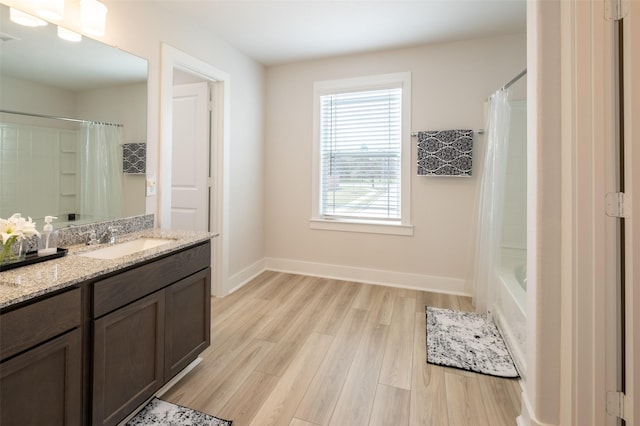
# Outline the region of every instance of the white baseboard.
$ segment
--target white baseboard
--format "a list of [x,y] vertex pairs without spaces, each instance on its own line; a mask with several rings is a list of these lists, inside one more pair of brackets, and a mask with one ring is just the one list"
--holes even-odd
[[521,415],[517,419],[517,426],[559,426],[554,424],[548,423],[540,422],[536,420],[530,403],[526,392],[523,386],[521,397]]
[[465,289],[465,280],[447,277],[405,273],[401,272],[318,263],[286,259],[264,258],[230,277],[225,295],[235,292],[261,273],[267,270],[327,278],[404,288],[465,296],[471,296]]
[[416,274],[374,269],[302,261],[286,259],[265,258],[265,269],[274,271],[291,273],[335,279],[361,282],[369,284],[385,285],[394,287],[459,295],[470,296],[465,287],[465,281],[461,279],[446,277]]
[[248,267],[230,277],[227,285],[225,285],[225,295],[231,294],[239,289],[245,285],[258,275],[265,271],[265,259],[261,259]]

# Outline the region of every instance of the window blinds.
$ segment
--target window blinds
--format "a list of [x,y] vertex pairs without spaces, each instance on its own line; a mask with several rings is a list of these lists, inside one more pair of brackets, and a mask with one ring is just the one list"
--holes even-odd
[[401,216],[400,200],[401,188],[401,106],[402,88],[388,89],[324,95],[320,97],[320,166],[321,192],[320,213],[325,218],[333,218],[399,221]]

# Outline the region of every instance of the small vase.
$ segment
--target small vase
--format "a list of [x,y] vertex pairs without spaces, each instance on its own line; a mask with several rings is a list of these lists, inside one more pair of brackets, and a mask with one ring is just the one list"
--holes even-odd
[[16,236],[9,238],[1,247],[3,248],[0,252],[0,264],[6,264],[13,263],[25,260],[26,256],[26,251],[24,247],[24,240],[18,240]]

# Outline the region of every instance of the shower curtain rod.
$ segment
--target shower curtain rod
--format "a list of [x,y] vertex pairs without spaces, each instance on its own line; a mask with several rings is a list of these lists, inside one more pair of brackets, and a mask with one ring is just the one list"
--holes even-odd
[[19,111],[4,110],[0,109],[0,113],[4,113],[35,117],[42,118],[53,119],[65,121],[76,122],[88,124],[97,124],[101,125],[119,127],[123,127],[123,124],[116,124],[103,122],[99,122],[87,120],[70,118],[39,114],[31,113],[17,112]]
[[504,89],[507,89],[517,82],[518,80],[527,74],[527,70],[526,68],[522,71],[515,77],[507,83],[501,87]]
[[[476,129],[471,131],[475,132],[474,133],[482,134],[486,131],[483,129]],[[411,137],[417,137],[419,132],[412,132],[411,135]]]

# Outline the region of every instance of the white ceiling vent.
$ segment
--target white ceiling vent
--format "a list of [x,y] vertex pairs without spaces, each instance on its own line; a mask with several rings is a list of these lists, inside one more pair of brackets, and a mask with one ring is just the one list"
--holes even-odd
[[5,33],[1,33],[0,31],[0,41],[3,42],[7,42],[11,41],[18,40],[18,38]]

